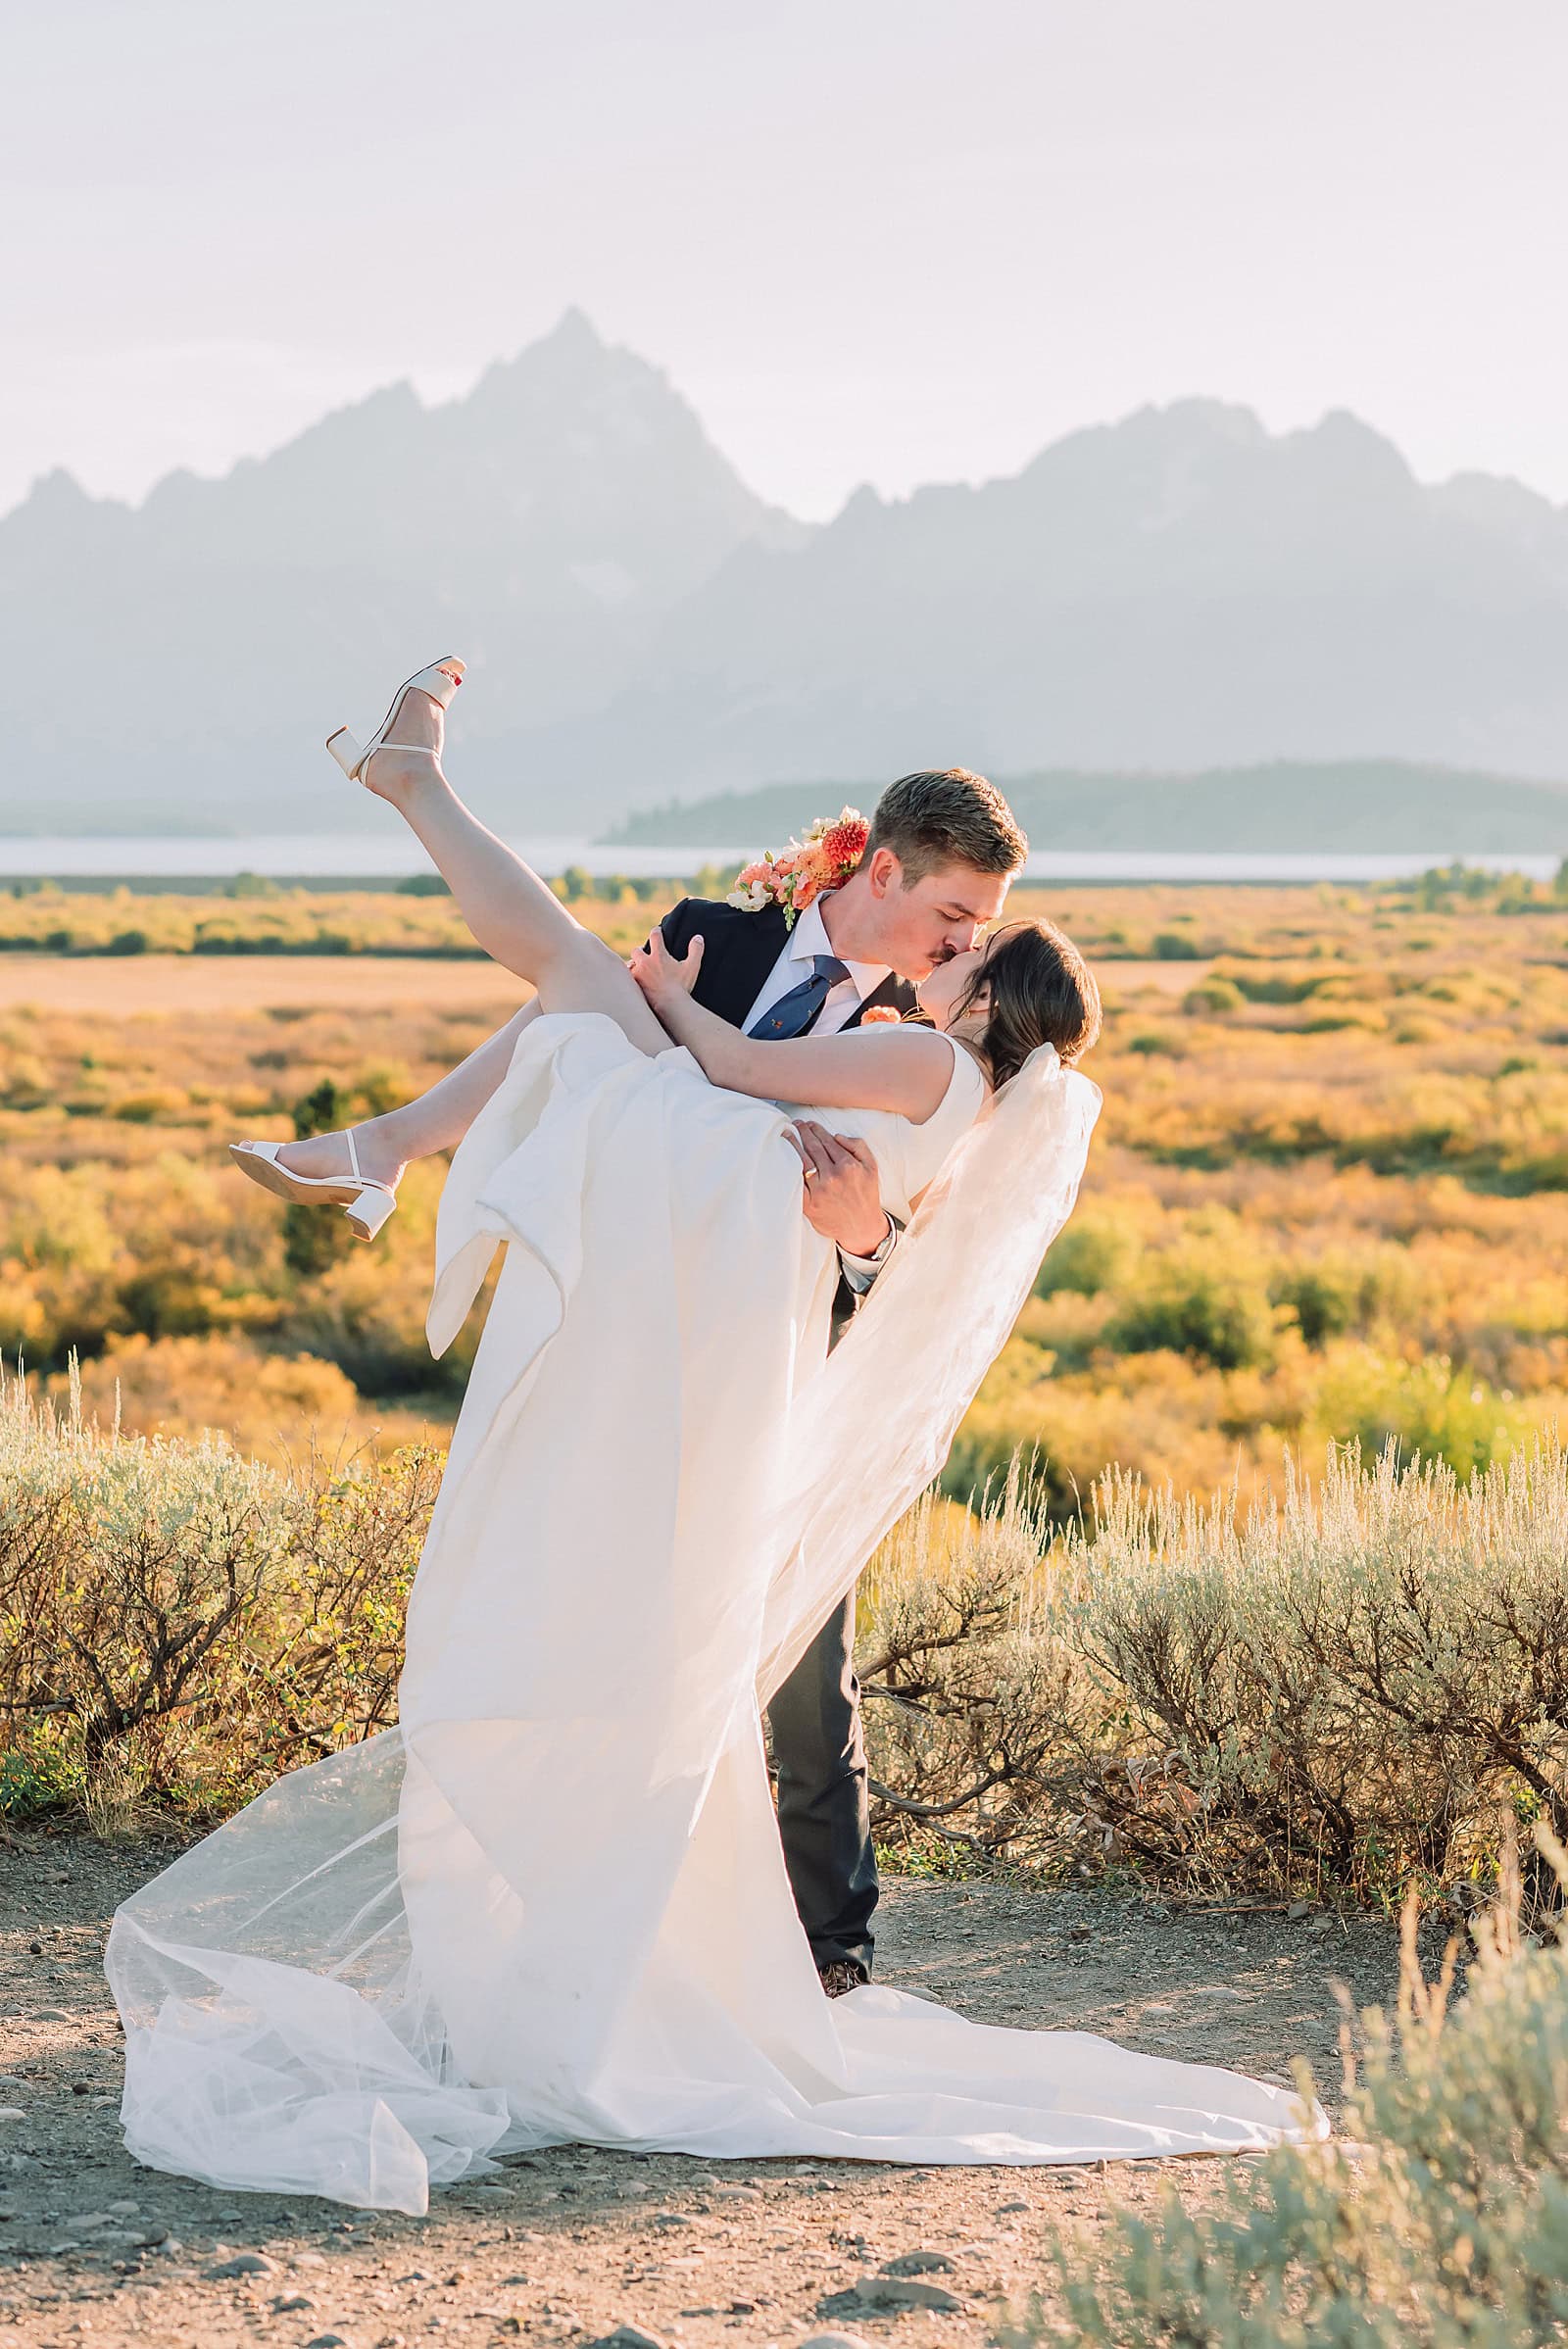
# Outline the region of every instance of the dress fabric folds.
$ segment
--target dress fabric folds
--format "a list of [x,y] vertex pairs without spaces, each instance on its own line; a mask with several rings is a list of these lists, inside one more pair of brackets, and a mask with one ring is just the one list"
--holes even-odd
[[[647,1059],[602,1015],[552,1015],[524,1030],[511,1072],[458,1152],[442,1205],[431,1342],[450,1343],[498,1245],[504,1259],[411,1603],[398,1728],[287,1776],[121,1907],[106,1963],[126,2031],[125,2143],[143,2163],[212,2181],[420,2213],[432,2187],[487,2170],[500,2153],[567,2140],[742,2158],[786,2154],[937,2163],[1035,2163],[1259,2147],[1323,2126],[1288,2092],[1229,2073],[1132,2054],[1093,2035],[976,2027],[926,1999],[872,1985],[827,2001],[796,1917],[773,1817],[758,1708],[880,1535],[921,1488],[1033,1276],[1017,1270],[1070,1209],[1099,1096],[1044,1061],[1011,1111],[1016,1157],[966,1054],[929,1125],[834,1109],[827,1122],[871,1141],[894,1211],[941,1177],[845,1344],[825,1354],[836,1260],[800,1214],[800,1174],[780,1108],[714,1089],[684,1051]],[[973,1233],[986,1186],[1002,1182],[1017,1259],[964,1352],[946,1308],[974,1282]],[[876,1388],[890,1351],[907,1371],[909,1394]],[[922,1269],[939,1309],[926,1329]]]

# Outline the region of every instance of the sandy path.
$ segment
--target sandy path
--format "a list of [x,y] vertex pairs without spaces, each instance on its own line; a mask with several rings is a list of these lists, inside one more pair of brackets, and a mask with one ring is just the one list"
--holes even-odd
[[529,995],[525,985],[488,959],[460,960],[407,956],[289,955],[266,956],[57,956],[0,954],[0,1010],[24,1007],[118,1015],[153,1012],[244,1011],[281,1006],[312,1008],[410,1003],[435,1009],[498,1009],[503,1015]]
[[[718,2174],[699,2161],[563,2150],[509,2164],[499,2179],[445,2191],[424,2221],[359,2215],[313,2199],[225,2194],[137,2168],[122,2151],[117,2119],[121,2049],[99,1964],[112,1905],[159,1865],[157,1852],[26,1836],[0,1853],[0,2104],[19,2117],[0,2120],[0,2326],[31,2349],[116,2343],[274,2344],[397,2349],[433,2337],[480,2345],[516,2337],[580,2349],[629,2324],[665,2342],[791,2346],[828,2328],[907,2346],[988,2342],[1002,2299],[1044,2278],[1042,2245],[1053,2225],[1069,2216],[1093,2222],[1112,2197],[1146,2209],[1169,2179],[1189,2202],[1220,2192],[1232,2164],[1125,2165],[1114,2170],[928,2170],[755,2162]],[[1185,1915],[1112,1895],[894,1881],[885,1894],[881,1977],[936,1992],[978,2020],[1101,2030],[1147,2048],[1278,2074],[1298,2051],[1332,2083],[1338,2020],[1330,1977],[1348,1980],[1359,2004],[1390,1995],[1394,1937],[1380,1922]],[[834,2297],[911,2251],[937,2255],[918,2282],[953,2296],[955,2310],[845,2311]],[[261,2263],[246,2275],[218,2273],[236,2257]]]

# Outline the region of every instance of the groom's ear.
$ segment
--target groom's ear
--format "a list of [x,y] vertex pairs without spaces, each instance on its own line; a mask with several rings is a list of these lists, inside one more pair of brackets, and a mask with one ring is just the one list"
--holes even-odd
[[873,896],[879,899],[887,897],[902,883],[902,866],[896,852],[884,845],[874,852],[861,868],[867,875]]

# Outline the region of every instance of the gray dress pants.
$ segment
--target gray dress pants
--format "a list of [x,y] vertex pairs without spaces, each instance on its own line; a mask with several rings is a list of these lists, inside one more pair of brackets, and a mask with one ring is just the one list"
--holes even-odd
[[853,1590],[775,1692],[767,1712],[777,1779],[777,1814],[786,1866],[799,1913],[818,1968],[848,1960],[869,1978],[873,1944],[870,1921],[879,1893],[868,1813],[867,1770],[853,1655],[855,1597]]

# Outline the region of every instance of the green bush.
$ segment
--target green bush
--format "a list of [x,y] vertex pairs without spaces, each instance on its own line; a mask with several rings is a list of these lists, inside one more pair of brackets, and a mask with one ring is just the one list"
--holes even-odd
[[1391,1444],[1402,1458],[1442,1459],[1462,1479],[1499,1463],[1530,1437],[1529,1413],[1515,1401],[1498,1395],[1489,1384],[1453,1367],[1446,1355],[1411,1363],[1392,1360],[1371,1347],[1362,1347],[1335,1360],[1317,1395],[1318,1415],[1344,1440],[1374,1456]]
[[1226,1016],[1240,1009],[1245,1000],[1241,989],[1229,978],[1215,974],[1187,993],[1183,1000],[1183,1011],[1194,1016]]
[[1236,971],[1234,983],[1248,1002],[1278,1005],[1301,1003],[1334,983],[1327,974],[1250,971],[1243,969]]
[[1127,1220],[1092,1206],[1081,1206],[1053,1246],[1038,1276],[1034,1294],[1043,1298],[1065,1291],[1092,1296],[1121,1284],[1138,1254],[1138,1238],[1127,1228]]
[[1274,1348],[1275,1324],[1264,1279],[1251,1268],[1227,1265],[1214,1244],[1199,1239],[1146,1260],[1141,1286],[1107,1326],[1106,1343],[1128,1352],[1169,1351],[1202,1357],[1222,1369],[1256,1368],[1269,1362]]

